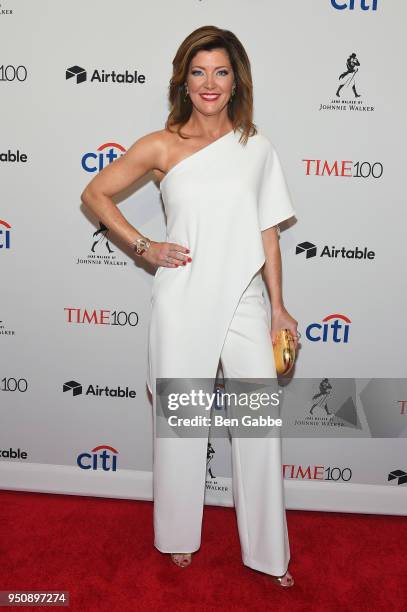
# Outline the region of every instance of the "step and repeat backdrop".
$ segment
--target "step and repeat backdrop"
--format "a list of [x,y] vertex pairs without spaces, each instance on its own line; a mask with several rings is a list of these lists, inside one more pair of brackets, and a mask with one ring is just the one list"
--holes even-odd
[[[293,375],[280,382],[285,391],[283,461],[287,507],[314,510],[407,514],[407,386],[405,237],[407,217],[404,185],[406,124],[403,102],[407,93],[404,69],[407,4],[401,0],[254,0],[97,1],[5,0],[0,5],[0,163],[1,181],[0,224],[0,488],[152,500],[152,405],[147,389],[147,336],[150,317],[152,274],[81,202],[80,193],[95,174],[121,156],[142,135],[163,128],[168,112],[167,93],[174,55],[181,41],[197,27],[210,24],[233,31],[245,46],[252,64],[256,126],[271,140],[279,152],[297,216],[281,228],[285,306],[300,324],[301,346]],[[150,174],[114,199],[124,216],[144,234],[158,241],[166,239],[165,217],[156,179]],[[230,439],[209,437],[206,503],[232,506]],[[216,383],[222,388],[221,368]]]

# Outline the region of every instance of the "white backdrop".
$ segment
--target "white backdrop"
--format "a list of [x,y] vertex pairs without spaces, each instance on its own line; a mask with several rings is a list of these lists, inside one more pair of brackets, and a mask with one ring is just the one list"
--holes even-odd
[[[168,112],[166,95],[173,57],[179,44],[193,29],[209,23],[232,31],[240,38],[250,57],[254,82],[255,123],[279,150],[298,219],[281,233],[285,304],[298,323],[303,337],[293,380],[312,379],[295,405],[296,418],[306,419],[307,435],[284,438],[284,468],[287,508],[407,514],[407,429],[405,228],[407,219],[403,184],[406,131],[404,101],[407,92],[404,75],[406,6],[404,1],[274,0],[188,0],[139,2],[134,0],[78,2],[4,0],[0,8],[1,172],[0,238],[1,293],[0,310],[0,488],[143,499],[152,499],[151,405],[145,388],[147,339],[152,277],[126,247],[100,226],[81,205],[80,194],[95,172],[128,149],[139,136],[163,128]],[[115,201],[129,221],[143,233],[156,240],[165,240],[163,208],[155,179],[149,175]],[[324,377],[353,379],[357,391],[350,412],[329,417],[321,406],[310,417],[309,408],[315,384]],[[206,492],[207,504],[232,505],[230,445],[227,439],[214,439]],[[375,255],[365,259],[324,255],[324,247],[370,250]],[[331,326],[324,341],[318,326],[330,315],[343,325],[335,339]],[[99,76],[114,71],[137,76],[137,82],[105,82]],[[338,79],[356,55],[358,70]],[[117,396],[96,395],[108,386]],[[131,397],[117,397],[118,388]],[[344,428],[333,426],[342,419]]]

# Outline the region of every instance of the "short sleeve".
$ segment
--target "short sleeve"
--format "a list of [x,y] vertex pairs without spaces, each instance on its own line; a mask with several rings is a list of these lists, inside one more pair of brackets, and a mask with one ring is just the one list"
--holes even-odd
[[269,141],[269,147],[263,172],[261,178],[258,205],[259,226],[261,231],[273,226],[295,215],[295,211],[292,204],[292,200],[277,151],[273,144]]

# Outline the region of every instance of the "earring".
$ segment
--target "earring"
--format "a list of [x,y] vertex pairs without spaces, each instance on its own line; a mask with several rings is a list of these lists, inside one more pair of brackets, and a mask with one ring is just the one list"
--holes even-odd
[[184,97],[184,101],[186,101],[189,94],[188,88],[186,82],[184,84],[184,92],[185,90]]
[[235,94],[235,89],[236,89],[235,85],[233,85],[231,95],[229,99],[229,103],[233,102],[232,101],[232,99]]

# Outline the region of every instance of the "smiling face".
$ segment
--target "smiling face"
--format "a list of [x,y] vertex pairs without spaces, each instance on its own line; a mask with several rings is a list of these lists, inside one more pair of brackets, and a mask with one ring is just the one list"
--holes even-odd
[[234,83],[234,75],[227,51],[224,49],[220,48],[208,51],[204,50],[199,51],[191,61],[188,72],[186,81],[189,94],[192,104],[201,113],[207,115],[213,115],[219,113],[222,109],[226,107],[231,96]]

